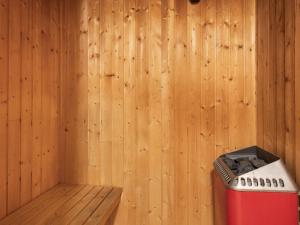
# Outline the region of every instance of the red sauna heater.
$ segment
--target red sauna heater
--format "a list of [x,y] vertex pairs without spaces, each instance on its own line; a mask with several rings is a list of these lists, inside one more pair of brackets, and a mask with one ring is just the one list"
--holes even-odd
[[219,157],[214,163],[215,170],[214,177],[215,225],[298,225],[298,188],[288,172],[284,164],[280,158],[258,147],[250,147],[231,153],[225,154]]

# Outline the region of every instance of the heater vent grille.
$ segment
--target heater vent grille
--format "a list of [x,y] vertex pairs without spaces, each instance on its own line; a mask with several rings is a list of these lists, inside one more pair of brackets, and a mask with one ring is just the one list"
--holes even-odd
[[222,162],[217,160],[215,163],[215,167],[218,172],[221,176],[224,181],[228,184],[232,181],[232,176],[229,171],[224,168],[227,168],[221,165],[222,163]]
[[239,178],[235,178],[232,184],[234,186],[238,186],[239,184],[244,187],[246,186],[249,187],[264,187],[283,188],[285,187],[285,183],[283,179],[281,178],[272,178],[274,179],[266,178],[257,178],[245,177],[241,177]]

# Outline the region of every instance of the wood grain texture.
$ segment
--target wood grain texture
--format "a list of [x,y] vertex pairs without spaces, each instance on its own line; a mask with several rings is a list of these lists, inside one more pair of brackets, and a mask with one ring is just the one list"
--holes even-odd
[[0,69],[1,67],[0,78],[1,82],[0,83],[0,147],[1,145],[0,152],[0,218],[6,215],[7,211],[7,197],[8,191],[7,187],[8,159],[8,73],[9,67],[8,63],[9,57],[8,53],[9,49],[8,47],[9,39],[9,34],[8,27],[9,29],[8,15],[9,1],[5,0],[6,1],[1,1],[0,14]]
[[21,205],[25,204],[31,200],[32,194],[31,169],[32,149],[32,110],[32,98],[33,94],[32,81],[32,29],[31,25],[32,21],[32,2],[29,0],[23,2],[21,9],[21,64],[21,128],[20,134],[21,138],[21,162],[20,160],[21,168],[20,167],[21,175]]
[[299,42],[297,38],[299,34],[299,14],[298,16],[299,2],[292,0],[286,1],[278,0],[276,1],[257,1],[257,99],[257,135],[258,145],[281,156],[285,161],[289,170],[296,178],[299,183],[299,174],[297,166],[299,158],[298,152],[299,126],[298,120],[299,114],[299,67],[297,62],[299,55]]
[[[150,225],[174,225],[213,224],[213,201],[211,180],[212,162],[217,156],[227,151],[256,144],[281,156],[300,183],[299,163],[300,106],[299,101],[300,69],[298,64],[300,48],[300,0],[204,0],[199,4],[192,5],[188,1],[172,0],[69,0],[62,1],[30,0],[0,0],[0,145],[0,218],[36,197],[60,181],[70,183],[117,185],[124,188],[124,195],[113,224]],[[70,222],[81,210],[84,204],[92,203],[100,190],[96,188],[80,188],[66,195],[69,200],[66,206],[60,198],[67,191],[59,190],[55,198],[46,198],[51,204],[48,211],[38,210],[47,220],[32,217],[23,223],[53,223]],[[49,211],[59,213],[66,212],[66,217],[52,218]],[[79,220],[87,220],[88,209]],[[62,204],[70,211],[61,211]],[[70,200],[76,192],[80,196]],[[83,200],[73,208],[79,198]]]
[[[63,36],[69,43],[64,43],[66,64],[64,76],[61,85],[61,108],[62,158],[61,182],[73,183],[105,184],[124,187],[124,194],[114,224],[143,224],[147,225],[172,224],[184,225],[197,224],[213,224],[213,201],[211,180],[212,162],[216,156],[224,152],[256,143],[256,100],[255,96],[256,50],[255,46],[256,20],[256,1],[243,1],[206,0],[194,6],[187,1],[171,0],[81,0],[69,1],[63,12],[67,30]],[[248,135],[243,135],[246,129]]]
[[296,165],[295,156],[295,96],[295,62],[295,4],[294,0],[285,1],[285,119],[286,123],[285,146],[285,158],[288,169],[295,175],[295,163]]
[[[67,43],[64,43],[64,47],[67,52],[65,65],[67,69],[63,77],[63,81],[61,84],[61,91],[63,98],[61,98],[62,114],[70,116],[61,118],[63,122],[62,127],[63,131],[62,140],[65,143],[64,146],[65,151],[63,160],[68,159],[62,166],[61,170],[64,171],[63,176],[67,183],[75,178],[79,183],[87,183],[88,179],[88,166],[89,156],[87,151],[88,137],[88,104],[88,61],[83,59],[88,59],[88,2],[70,1],[65,1],[65,24],[67,29],[66,36]],[[71,108],[74,113],[69,112]]]
[[14,0],[10,1],[2,0],[0,8],[0,93],[0,143],[1,147],[0,154],[0,218],[15,210],[51,187],[57,184],[59,179],[58,172],[58,134],[59,102],[60,98],[58,94],[59,88],[59,45],[60,23],[58,1],[54,1],[50,4],[43,0]]
[[20,36],[21,29],[20,25],[21,19],[21,5],[20,1],[15,0],[13,1],[9,1],[9,21],[11,21],[9,25],[9,52],[7,56],[9,56],[8,65],[9,63],[8,80],[8,131],[7,129],[8,137],[8,169],[7,178],[8,194],[7,211],[10,212],[20,206],[20,189],[20,176],[21,146],[20,147],[21,131],[21,101],[21,56],[20,52],[21,48],[21,41]]
[[296,4],[295,9],[296,9],[295,18],[295,66],[295,106],[296,113],[295,117],[296,135],[295,133],[296,141],[295,145],[296,157],[296,169],[295,167],[296,173],[296,178],[298,185],[300,182],[300,163],[299,165],[300,159],[300,108],[300,100],[299,102],[300,96],[300,89],[298,88],[300,85],[300,63],[296,63],[300,61],[300,1],[296,0]]
[[75,224],[80,225],[84,224],[105,225],[109,220],[113,220],[115,215],[113,212],[116,210],[121,198],[122,189],[118,188],[85,185],[66,185],[60,184],[51,189],[23,207],[17,210],[2,220],[0,220],[0,225],[11,225],[16,224],[23,225],[27,224],[34,225],[57,224]]
[[[256,144],[281,156],[299,183],[300,111],[300,64],[300,0],[204,0],[194,5],[182,0],[53,0],[0,0],[0,214],[1,218],[41,194],[60,181],[70,183],[115,185],[124,188],[124,196],[112,224],[151,225],[174,225],[213,224],[213,201],[211,180],[212,162],[217,156],[227,151]],[[86,187],[69,193],[68,200],[77,192],[80,196],[65,203],[60,198],[67,190],[57,190],[55,198],[43,197],[52,204],[47,213],[45,205],[23,223],[30,223],[32,219],[37,223],[68,222],[99,194],[99,189]],[[49,212],[66,213],[66,217],[52,218]],[[54,205],[56,201],[71,210],[67,212]],[[49,219],[32,218],[38,213]],[[84,215],[79,220],[85,219],[88,212],[84,210]],[[83,201],[74,207],[79,198]]]

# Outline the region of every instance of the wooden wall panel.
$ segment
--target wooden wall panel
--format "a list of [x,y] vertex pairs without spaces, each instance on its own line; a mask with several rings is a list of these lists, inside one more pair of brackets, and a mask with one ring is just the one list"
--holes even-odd
[[285,157],[287,165],[290,170],[295,175],[295,140],[295,87],[296,89],[295,82],[295,0],[285,1],[285,119],[286,123],[285,146]]
[[256,144],[255,65],[256,1],[242,0],[236,1],[214,0],[204,0],[192,6],[189,1],[169,0],[154,1],[150,0],[68,0],[63,13],[66,31],[61,37],[68,42],[63,44],[65,72],[61,80],[61,138],[62,160],[61,181],[69,183],[89,183],[121,186],[125,189],[115,224],[172,225],[213,224],[213,203],[211,174],[213,160],[220,154],[229,150]]
[[[62,89],[61,92],[64,97],[61,101],[62,109],[62,113],[69,116],[63,118],[63,127],[65,139],[63,142],[65,143],[63,147],[65,151],[64,154],[68,159],[62,166],[63,176],[65,176],[65,181],[76,179],[78,182],[87,183],[88,173],[88,166],[89,157],[87,149],[88,139],[88,93],[88,68],[87,70],[88,62],[86,59],[88,58],[88,31],[87,2],[69,1],[65,2],[66,17],[65,24],[67,31],[64,46],[67,52],[65,65],[67,69],[63,77]],[[68,110],[74,110],[72,113]]]
[[[124,191],[124,206],[125,210],[124,217],[119,219],[130,224],[136,224],[137,216],[136,212],[137,200],[135,184],[137,184],[136,170],[137,164],[137,140],[138,136],[137,131],[137,122],[136,103],[137,99],[136,88],[136,75],[135,71],[136,47],[136,15],[135,17],[136,4],[136,0],[129,0],[124,2],[124,129],[124,169],[123,167],[124,175],[124,185],[123,183]],[[149,206],[148,204],[144,206],[149,210]],[[144,167],[148,168],[148,162]],[[150,177],[145,177],[146,181]]]
[[216,0],[202,0],[200,4],[192,5],[188,1],[170,0],[79,0],[75,1],[17,0],[1,0],[0,15],[0,116],[0,218],[57,183],[60,169],[60,180],[69,183],[86,183],[114,185],[123,187],[125,192],[114,224],[186,224],[213,224],[211,171],[213,159],[223,152],[245,146],[257,144],[282,156],[299,183],[299,137],[300,130],[299,81],[299,19],[300,7],[299,0],[240,0],[236,1]]
[[[257,136],[258,144],[268,150],[276,153],[284,159],[289,169],[293,175],[299,174],[297,166],[298,158],[298,152],[297,148],[299,136],[298,109],[299,95],[298,91],[299,71],[297,60],[299,49],[299,44],[297,38],[297,33],[299,29],[295,24],[297,24],[298,13],[297,2],[293,0],[283,1],[284,0],[270,1],[265,1],[259,0],[257,7],[257,103]],[[299,176],[297,179],[299,183]]]
[[174,59],[175,31],[174,27],[175,21],[174,0],[170,0],[166,1],[162,1],[162,46],[165,46],[162,50],[162,65],[161,82],[162,120],[162,136],[163,140],[162,147],[162,160],[161,158],[162,167],[162,224],[170,225],[175,223],[175,197],[174,193],[175,189],[175,150],[175,120],[174,122],[175,115],[174,108],[175,104],[174,89],[175,85],[174,68]]
[[[187,5],[189,14],[187,19],[187,44],[188,70],[190,82],[188,90],[188,102],[191,106],[188,112],[188,119],[187,123],[189,134],[189,149],[190,153],[188,156],[189,165],[188,166],[188,172],[190,175],[188,178],[188,188],[187,186],[188,200],[190,209],[188,212],[189,223],[196,224],[201,219],[200,212],[200,194],[202,189],[200,183],[201,172],[198,168],[200,163],[200,152],[198,149],[200,144],[198,136],[200,130],[200,126],[201,98],[198,97],[201,96],[201,80],[199,74],[199,70],[200,72],[203,64],[198,62],[201,60],[200,54],[202,54],[203,34],[203,30],[199,28],[204,18],[200,16],[203,12],[204,6],[200,4],[196,6],[189,4]],[[167,192],[165,194],[169,197]],[[197,179],[196,183],[194,179]],[[172,210],[171,206],[169,210]]]
[[[217,2],[214,0],[212,1],[206,1],[203,10],[202,8],[203,22],[202,27],[203,25],[202,37],[203,41],[201,50],[203,51],[203,55],[201,56],[200,81],[200,103],[201,107],[200,116],[200,144],[199,148],[201,161],[199,161],[200,167],[200,184],[200,224],[213,224],[213,213],[212,208],[213,204],[212,193],[206,190],[212,190],[212,182],[211,178],[212,166],[212,161],[214,160],[216,148],[215,144],[216,132],[215,133],[216,121],[215,112],[216,106],[216,97],[215,92],[217,87],[215,86],[216,78],[216,23],[216,12]],[[185,145],[182,145],[180,150],[184,152]],[[232,50],[236,47],[230,44],[230,49]],[[185,107],[191,107],[186,104],[182,111],[185,111]],[[188,205],[184,206],[188,211]],[[235,8],[234,4],[230,7]],[[179,207],[178,212],[181,210]],[[231,21],[229,27],[232,24]]]
[[32,141],[32,128],[31,124],[32,118],[32,32],[32,25],[31,27],[32,19],[32,4],[31,0],[25,0],[21,6],[21,45],[21,92],[21,129],[20,133],[21,139],[21,169],[21,194],[20,192],[21,200],[21,206],[31,200],[32,195],[31,193],[32,189],[31,177]]
[[[216,102],[217,100],[216,109],[216,153],[219,154],[229,149],[229,112],[229,88],[230,66],[230,34],[230,2],[226,0],[219,2],[219,7],[217,7],[217,21],[216,19],[217,27],[217,46],[216,55],[217,59],[216,70]],[[198,40],[199,42],[202,40]]]
[[300,60],[300,0],[296,0],[296,5],[295,10],[296,8],[295,19],[295,88],[295,107],[296,113],[295,117],[296,135],[295,133],[296,140],[295,144],[296,158],[296,179],[299,185],[300,181],[300,137],[300,100],[299,102],[300,96],[300,64],[298,63]]
[[[149,182],[150,181],[144,178],[150,176],[149,165],[150,160],[151,148],[149,123],[150,121],[150,90],[148,86],[151,81],[150,74],[150,54],[149,42],[151,39],[150,28],[151,24],[149,19],[152,14],[149,9],[150,6],[149,1],[144,0],[136,2],[136,59],[136,93],[138,97],[136,102],[137,112],[137,153],[136,160],[137,158],[136,169],[136,208],[137,206],[136,215],[136,223],[141,224],[150,225],[150,220],[149,213],[150,199],[149,195],[144,195],[145,192],[149,193],[150,189]],[[143,208],[143,204],[149,206]]]
[[174,30],[176,31],[174,34],[174,49],[172,53],[174,56],[174,97],[174,118],[175,130],[174,145],[175,161],[174,159],[175,167],[174,191],[175,203],[175,212],[174,212],[176,224],[187,224],[187,215],[188,209],[187,194],[188,176],[187,172],[188,166],[187,155],[188,157],[188,151],[184,151],[184,148],[188,148],[187,112],[188,94],[189,82],[187,82],[190,74],[184,72],[188,70],[187,59],[187,2],[185,1],[175,0],[174,5],[175,19]]
[[21,56],[20,52],[21,48],[21,41],[20,36],[21,29],[20,25],[21,21],[21,1],[14,0],[9,2],[9,22],[10,20],[9,29],[9,50],[8,54],[9,58],[8,62],[9,66],[8,79],[8,131],[8,171],[7,176],[8,194],[7,211],[10,212],[17,208],[20,204],[20,183],[21,179],[20,174],[20,162],[21,160],[20,155],[21,151],[20,144],[20,133],[21,129],[20,125],[21,115],[21,103],[20,105],[21,97]]
[[276,30],[273,29],[273,34],[276,35],[276,46],[273,48],[275,49],[276,61],[275,71],[276,75],[276,94],[275,99],[277,103],[275,110],[277,119],[276,120],[276,138],[275,136],[277,153],[278,154],[284,157],[285,145],[285,140],[282,138],[285,134],[285,112],[284,108],[285,100],[284,102],[285,88],[284,89],[285,81],[285,68],[284,64],[285,64],[284,56],[285,50],[280,46],[284,46],[285,38],[285,19],[284,14],[286,13],[282,10],[284,7],[284,1],[278,1],[275,5],[276,9],[275,14],[276,18],[275,23]]
[[[161,153],[163,140],[162,137],[161,126],[162,122],[161,93],[162,53],[161,49],[162,47],[162,24],[161,1],[151,0],[149,3],[149,12],[150,16],[148,22],[150,26],[149,29],[149,42],[145,44],[149,50],[145,52],[149,58],[149,84],[148,82],[149,96],[148,100],[149,102],[149,146],[147,150],[149,151],[149,217],[149,224],[154,224],[161,225],[162,211],[162,199],[161,194],[162,184],[161,186],[162,178],[161,172],[162,166],[161,162],[162,152]],[[148,71],[147,70],[140,76],[146,77]],[[153,165],[157,165],[154,168]]]
[[58,159],[59,103],[60,99],[59,92],[59,40],[61,22],[58,15],[59,11],[58,5],[59,1],[51,1],[51,5],[45,0],[26,0],[22,1],[16,0],[1,0],[0,7],[0,123],[0,218],[15,210],[54,185],[58,183]]
[[90,15],[89,26],[89,30],[93,34],[88,36],[89,42],[89,58],[88,65],[89,71],[88,88],[89,92],[88,97],[88,106],[89,110],[88,115],[88,124],[89,130],[88,139],[89,145],[88,152],[89,168],[88,166],[89,174],[88,180],[93,181],[100,184],[100,177],[96,174],[100,174],[100,170],[99,166],[96,162],[99,157],[99,153],[96,147],[100,145],[100,115],[99,117],[100,109],[100,78],[99,74],[100,62],[100,6],[99,2],[95,1],[89,1],[88,10],[89,10],[88,14]]
[[0,1],[1,6],[0,9],[0,71],[1,69],[0,76],[0,81],[1,79],[0,86],[0,147],[1,145],[0,152],[0,218],[6,215],[7,209],[7,192],[8,194],[7,185],[7,167],[8,163],[7,158],[8,157],[7,148],[8,135],[7,131],[8,117],[8,49],[8,45],[9,41],[8,38],[9,34],[8,29],[8,10],[9,6],[8,4],[8,0],[3,0],[5,1]]

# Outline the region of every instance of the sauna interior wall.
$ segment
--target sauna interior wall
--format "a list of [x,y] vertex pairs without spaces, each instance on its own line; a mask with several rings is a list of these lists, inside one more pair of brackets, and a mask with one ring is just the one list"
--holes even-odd
[[300,69],[299,65],[300,47],[300,1],[288,0],[289,1],[279,0],[275,1],[271,0],[265,1],[257,1],[257,97],[257,144],[281,156],[296,179],[300,184],[300,169],[299,165],[300,159],[300,86]]
[[0,0],[0,218],[26,203],[57,183],[59,179],[58,167],[59,127],[59,111],[60,99],[59,95],[60,69],[60,31],[59,27],[60,21],[59,0],[50,1],[44,0]]
[[213,225],[212,185],[211,181],[212,163],[216,156],[228,150],[256,144],[256,99],[255,95],[256,55],[256,0],[202,0],[200,4],[192,5],[189,1],[175,0],[66,0],[64,7],[63,20],[66,25],[63,35],[63,73],[61,86],[62,108],[61,150],[63,154],[61,182],[101,184],[120,186],[124,188],[124,193],[115,224],[146,225],[175,224],[182,225]]

